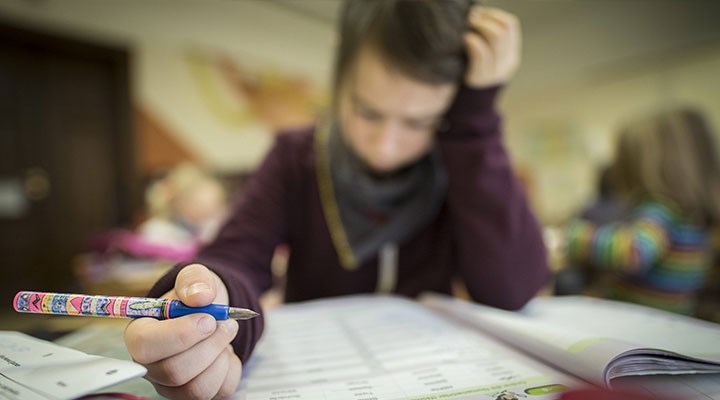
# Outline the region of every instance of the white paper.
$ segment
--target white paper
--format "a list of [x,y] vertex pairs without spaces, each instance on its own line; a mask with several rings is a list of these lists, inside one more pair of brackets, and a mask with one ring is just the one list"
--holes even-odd
[[[392,297],[357,296],[348,298],[325,300],[285,306],[266,313],[266,331],[249,364],[245,366],[241,390],[237,398],[255,400],[286,398],[301,399],[432,399],[486,398],[506,390],[522,394],[526,389],[557,384],[577,387],[578,383],[573,379],[517,353],[475,331],[444,319],[414,302]],[[539,400],[550,396],[532,396]]]
[[645,347],[656,348],[689,356],[720,362],[720,325],[646,307],[581,296],[566,296],[568,297],[540,298],[533,300],[523,312],[532,319],[540,320],[549,325],[560,326],[575,326],[585,332],[584,337],[605,338],[614,338],[639,344]]
[[86,354],[79,351],[67,348],[17,332],[7,331],[0,331],[0,398],[13,400],[56,399],[72,399],[98,390],[122,381],[144,375],[147,371],[144,367],[129,361],[119,360]]
[[[671,375],[697,374],[677,384],[682,387],[692,383],[717,381],[720,374],[720,325],[631,304],[579,296],[536,298],[519,312],[509,312],[437,295],[428,295],[423,298],[423,304],[437,311],[451,314],[543,360],[575,375],[600,385],[615,385],[614,380],[624,376],[660,375],[669,380]],[[695,392],[705,394],[707,399],[714,399],[715,394],[703,393],[704,387],[699,386]],[[673,380],[679,382],[684,378],[678,377]]]

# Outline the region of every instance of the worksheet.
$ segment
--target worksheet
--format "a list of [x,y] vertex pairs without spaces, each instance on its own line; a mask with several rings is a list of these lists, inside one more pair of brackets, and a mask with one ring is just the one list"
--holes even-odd
[[0,331],[0,399],[19,400],[50,400],[73,399],[128,379],[143,376],[146,372],[145,368],[133,362],[91,355],[72,349],[67,348],[17,332],[7,331]]
[[342,299],[324,300],[284,306],[266,313],[266,331],[249,363],[245,366],[241,389],[235,398],[248,400],[277,399],[387,400],[436,399],[519,399],[529,397],[540,400],[549,398],[570,386],[577,387],[582,385],[568,376],[518,353],[477,331],[444,318],[415,302],[395,297],[356,296]]

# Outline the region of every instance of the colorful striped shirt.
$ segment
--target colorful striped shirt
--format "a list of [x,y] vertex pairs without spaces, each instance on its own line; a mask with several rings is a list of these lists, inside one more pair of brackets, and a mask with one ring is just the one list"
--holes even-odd
[[636,207],[628,221],[597,226],[582,219],[571,222],[566,233],[568,262],[588,262],[604,270],[614,272],[606,287],[602,288],[604,296],[618,300],[634,302],[689,315],[694,311],[696,293],[703,286],[711,265],[711,247],[710,234],[703,228],[688,222],[676,207],[667,202],[649,201]]

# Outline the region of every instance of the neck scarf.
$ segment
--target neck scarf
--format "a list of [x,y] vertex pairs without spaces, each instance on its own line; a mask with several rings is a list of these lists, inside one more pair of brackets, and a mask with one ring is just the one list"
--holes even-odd
[[321,193],[323,204],[335,246],[344,268],[353,269],[375,256],[385,244],[402,242],[427,225],[436,217],[444,199],[447,186],[447,179],[438,150],[434,148],[414,163],[390,174],[380,176],[370,171],[367,167],[348,146],[342,137],[336,124],[330,124],[319,136],[323,150],[317,153],[326,160],[317,167],[328,169],[319,175],[320,180],[329,179]]

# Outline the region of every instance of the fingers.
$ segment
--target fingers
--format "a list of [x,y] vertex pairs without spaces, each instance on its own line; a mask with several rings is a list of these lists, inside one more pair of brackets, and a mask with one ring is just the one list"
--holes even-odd
[[470,26],[474,31],[478,32],[483,39],[490,45],[494,47],[503,36],[507,28],[502,22],[490,16],[490,14],[481,8],[480,10],[473,11],[469,17]]
[[238,356],[234,352],[230,345],[226,349],[230,358],[230,364],[224,381],[216,396],[218,398],[228,398],[236,392],[239,385],[242,374],[242,364]]
[[522,39],[520,22],[516,16],[502,10],[494,8],[487,8],[481,13],[484,17],[485,23],[492,32],[490,35],[495,35],[495,43],[490,45],[498,51],[503,51],[509,54],[500,58],[504,60],[519,60]]
[[153,385],[158,393],[166,398],[175,399],[211,399],[218,393],[225,379],[227,370],[229,369],[230,362],[230,358],[227,352],[223,351],[210,365],[210,366],[187,383],[181,386],[174,387],[153,383]]
[[185,385],[208,368],[219,357],[220,353],[226,351],[230,342],[236,335],[238,328],[238,323],[234,320],[218,321],[218,327],[212,335],[193,346],[188,350],[153,363],[146,365],[148,371],[146,378],[160,385],[174,387]]
[[502,26],[507,30],[515,29],[515,28],[519,27],[519,22],[518,18],[514,15],[501,9],[489,7],[483,7],[482,6],[473,8],[470,15],[478,15],[487,19],[493,20]]
[[[139,319],[129,324],[126,330],[126,343],[135,360],[145,365],[148,370],[146,378],[151,381],[159,394],[172,399],[196,399],[225,398],[234,393],[239,383],[242,368],[239,358],[234,354],[229,344],[237,333],[239,326],[236,320],[216,321],[211,317],[200,313],[175,319],[162,321],[150,319]],[[198,336],[184,333],[195,330],[192,323],[198,323],[198,317],[210,319],[217,328],[198,342]],[[184,324],[168,324],[182,321]],[[161,337],[163,332],[170,336]],[[161,332],[156,335],[149,332]],[[142,337],[142,341],[133,338]]]
[[481,87],[506,81],[516,72],[520,60],[521,38],[519,21],[515,16],[502,10],[484,7],[474,7],[468,15],[468,23],[471,30],[465,36],[465,43],[470,63],[466,75],[466,81],[470,86]]
[[174,289],[180,301],[189,306],[194,307],[199,307],[211,304],[215,299],[217,295],[217,280],[216,275],[203,265],[197,264],[193,264],[183,268],[177,275]]
[[206,314],[193,314],[184,317],[160,321],[149,318],[141,318],[130,322],[126,328],[124,337],[127,348],[135,361],[145,365],[173,356],[189,349],[214,333],[217,326],[215,319]]
[[[133,359],[148,368],[147,379],[151,381],[159,393],[170,398],[202,398],[225,397],[234,393],[239,383],[241,371],[240,359],[233,352],[229,344],[238,332],[238,324],[236,320],[216,321],[212,316],[205,314],[192,314],[183,317],[159,321],[151,318],[140,318],[128,324],[124,337],[127,348]],[[163,296],[167,298],[176,298],[187,305],[196,307],[216,303],[228,304],[228,291],[219,276],[200,264],[193,264],[181,269],[176,278],[175,287]]]
[[185,384],[180,386],[168,386],[157,383],[153,384],[158,393],[165,397],[173,399],[225,399],[230,397],[236,392],[241,378],[242,370],[242,365],[240,360],[234,353],[231,346],[227,345],[223,349],[208,367],[195,377]]
[[493,51],[488,42],[475,33],[466,33],[464,37],[465,44],[468,51],[468,57],[470,58],[470,62],[473,67],[492,68],[494,58]]

